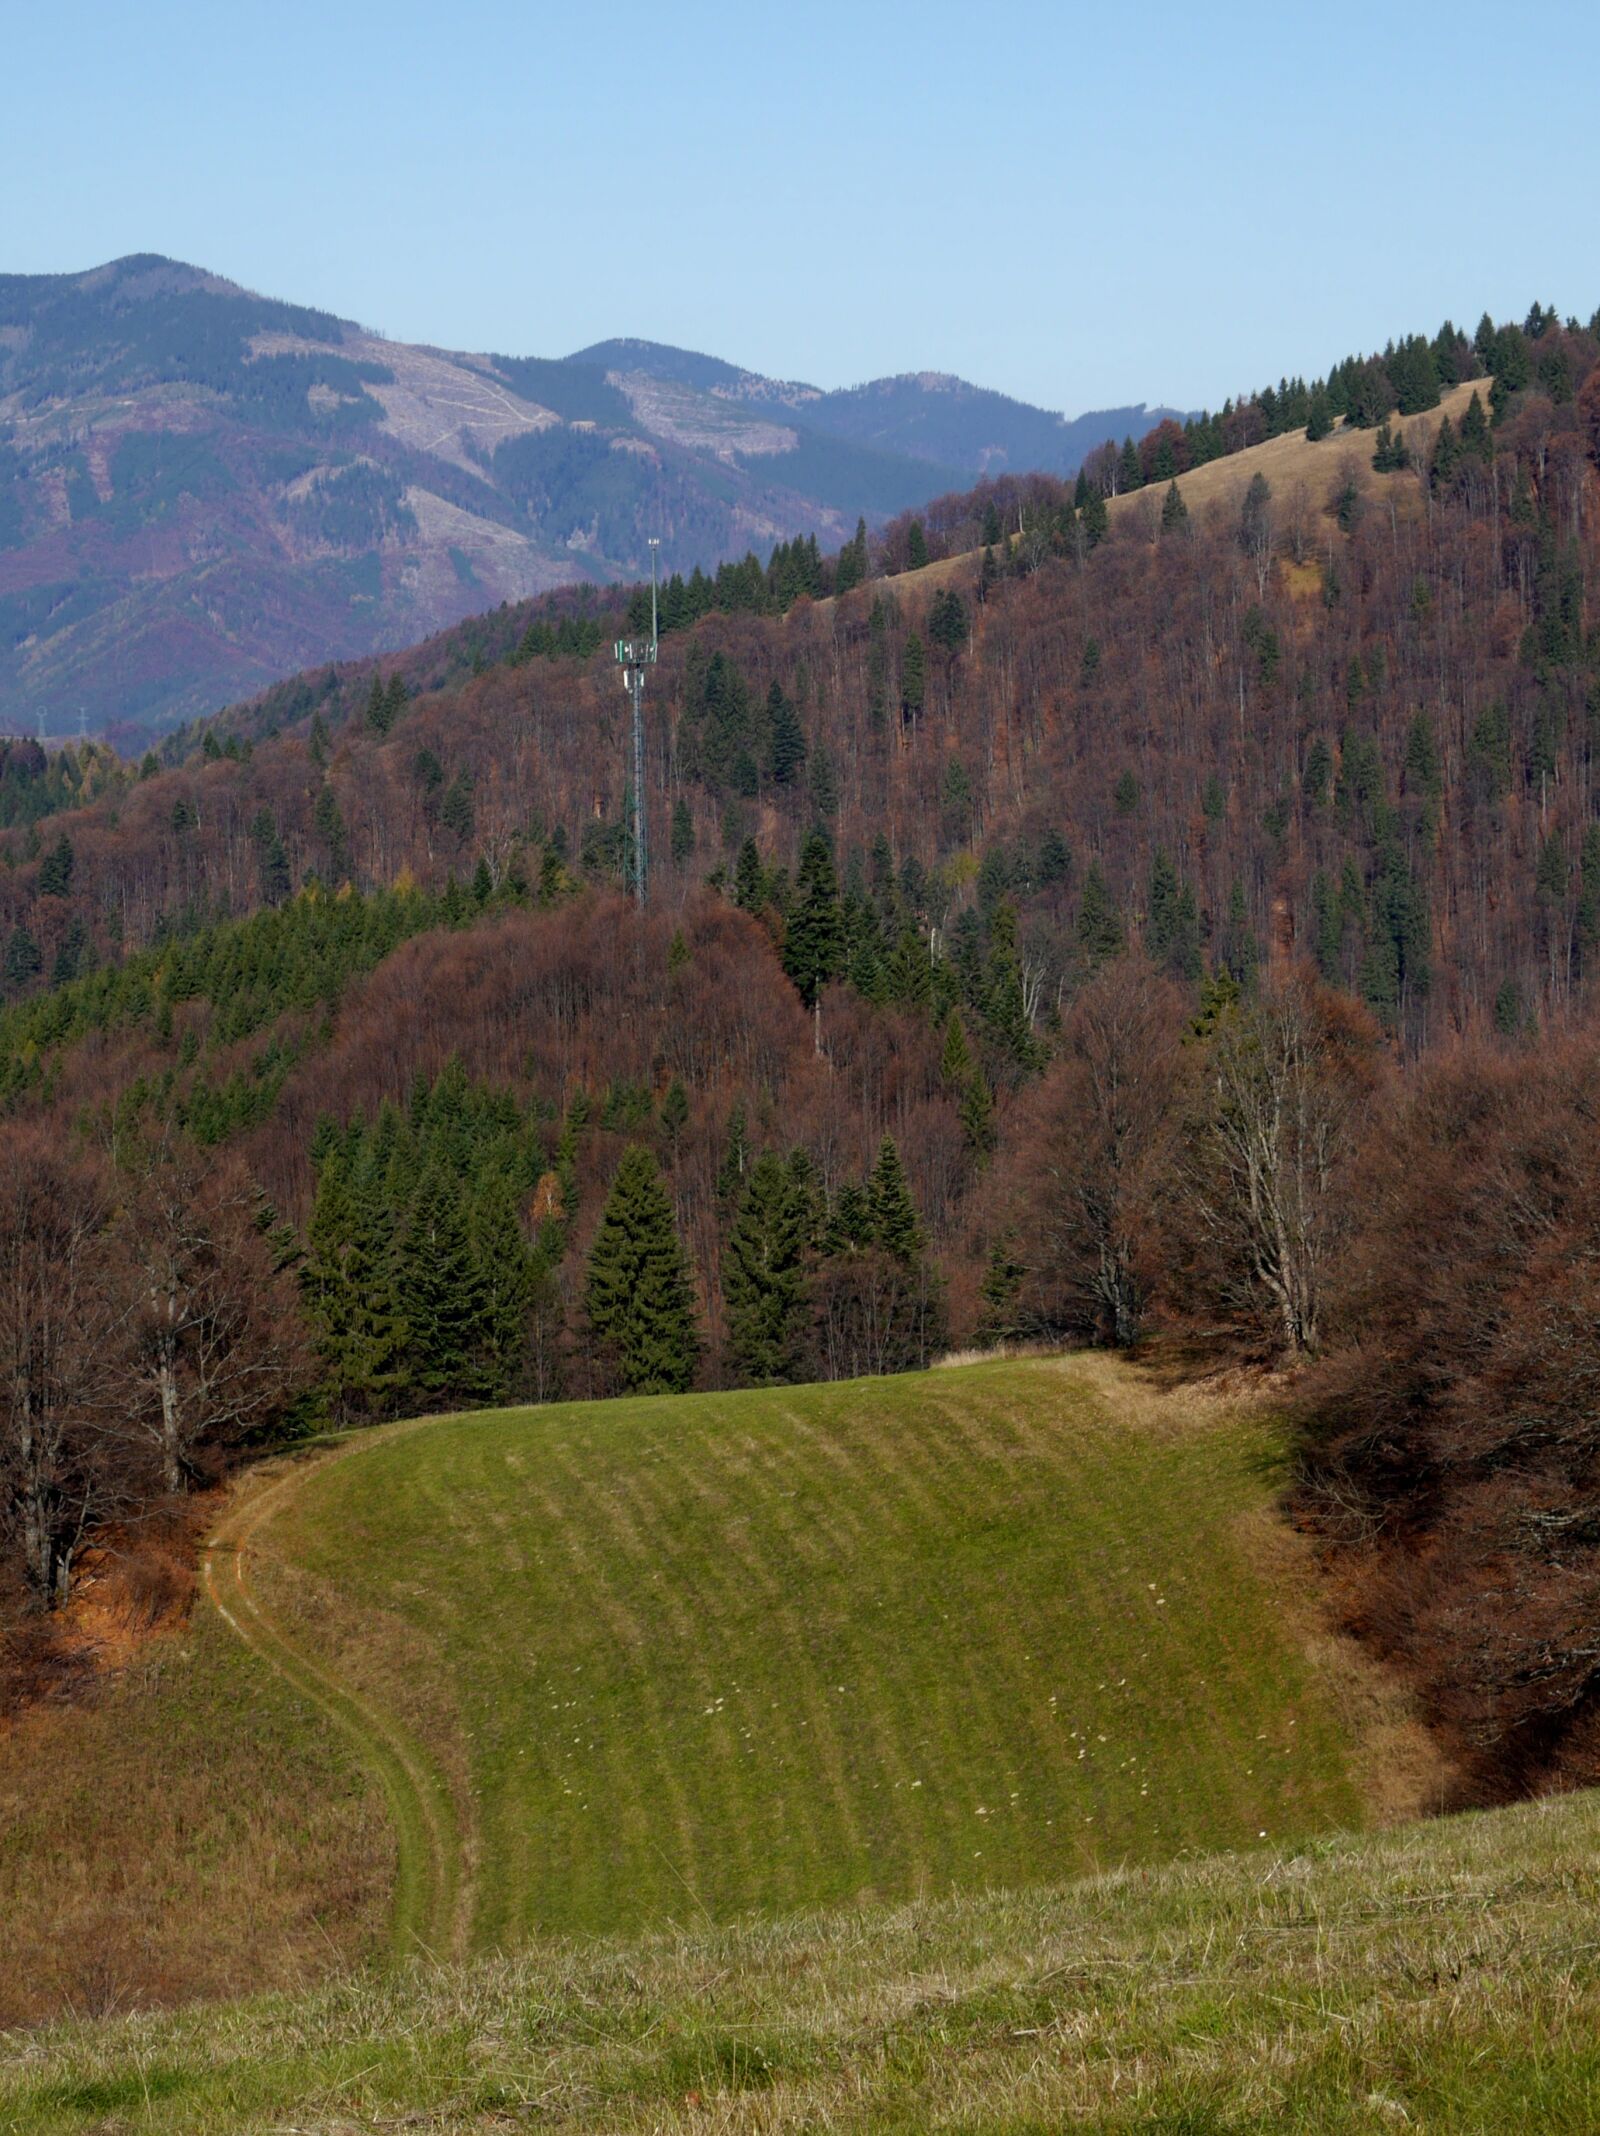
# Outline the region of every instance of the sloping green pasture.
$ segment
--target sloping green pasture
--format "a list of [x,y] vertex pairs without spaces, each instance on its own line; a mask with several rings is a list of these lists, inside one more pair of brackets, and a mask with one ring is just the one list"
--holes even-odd
[[1345,1730],[1303,1655],[1303,1618],[1251,1543],[1280,1480],[1269,1429],[1216,1406],[1160,1395],[1100,1360],[1012,1360],[891,1380],[477,1414],[369,1435],[310,1473],[253,1534],[253,1581],[280,1623],[338,1673],[366,1712],[397,1716],[454,1792],[471,1947],[513,1949],[534,1937],[696,1924],[873,1898],[892,1900],[1059,1881],[1102,1867],[1297,1839],[1363,1820]]

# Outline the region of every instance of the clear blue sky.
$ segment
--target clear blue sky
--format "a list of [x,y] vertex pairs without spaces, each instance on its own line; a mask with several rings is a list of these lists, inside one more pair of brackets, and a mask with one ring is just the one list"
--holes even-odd
[[410,339],[521,354],[558,355],[613,332],[674,341],[830,387],[901,369],[947,369],[1067,412],[1143,398],[1195,405],[1442,318],[1523,312],[1534,297],[1586,316],[1600,303],[1600,7],[1592,0],[1502,6],[1337,0],[1337,4],[1035,5],[1028,0],[810,0],[803,6],[456,1],[218,0],[10,0],[0,50],[0,272],[76,270],[131,251],[161,251]]

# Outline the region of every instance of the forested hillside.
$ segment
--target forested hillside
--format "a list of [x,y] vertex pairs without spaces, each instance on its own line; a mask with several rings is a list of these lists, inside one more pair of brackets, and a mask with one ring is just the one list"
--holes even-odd
[[668,565],[714,564],[751,544],[816,534],[833,547],[862,515],[873,524],[994,463],[1069,469],[1142,409],[1066,420],[945,379],[883,381],[867,426],[827,418],[853,397],[780,386],[715,360],[624,341],[568,359],[462,353],[393,341],[326,312],[256,296],[217,276],[155,255],[136,255],[81,274],[0,277],[0,693],[15,724],[61,738],[87,726],[129,745],[313,663],[403,645],[499,601],[582,580],[610,581],[645,564],[654,537]]
[[[904,1368],[951,1340],[1035,1337],[1129,1343],[1163,1326],[1236,1354],[1323,1361],[1307,1395],[1304,1508],[1349,1576],[1352,1617],[1412,1665],[1483,1795],[1537,1774],[1586,1770],[1590,1688],[1563,1572],[1590,1532],[1541,1517],[1588,1470],[1547,1421],[1507,1442],[1480,1388],[1513,1354],[1481,1325],[1455,1328],[1440,1384],[1410,1366],[1383,1257],[1433,1219],[1371,1190],[1394,1148],[1450,1150],[1476,1119],[1483,1177],[1538,1178],[1478,1282],[1527,1333],[1526,1287],[1590,1245],[1582,1052],[1600,930],[1599,337],[1536,306],[1525,323],[1421,338],[1131,442],[1065,483],[1006,480],[857,536],[829,560],[804,538],[712,574],[669,575],[649,704],[650,907],[631,906],[625,711],[608,640],[645,619],[638,593],[504,609],[393,665],[322,671],[207,730],[173,763],[11,751],[0,774],[0,1073],[13,1158],[0,1208],[0,1332],[19,1373],[0,1455],[18,1596],[61,1600],[84,1541],[277,1431],[493,1399],[763,1382]],[[1480,1112],[1506,1061],[1548,1051],[1537,1116],[1564,1155],[1499,1145]],[[1501,1645],[1482,1650],[1464,1596],[1514,1591]],[[1444,1158],[1407,1169],[1408,1192],[1466,1188]],[[1285,438],[1328,475],[1265,476]],[[1577,1370],[1548,1390],[1547,1416],[1569,1415]],[[62,1323],[40,1298],[95,1301]]]

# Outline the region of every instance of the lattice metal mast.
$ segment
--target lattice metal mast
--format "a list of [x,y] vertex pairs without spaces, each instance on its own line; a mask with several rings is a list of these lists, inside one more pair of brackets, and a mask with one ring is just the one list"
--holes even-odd
[[658,652],[658,538],[651,538],[651,634],[649,640],[616,640],[614,650],[632,706],[631,754],[632,760],[632,874],[635,897],[641,908],[647,900],[648,854],[645,791],[645,744],[643,714],[643,694],[648,668],[656,663]]

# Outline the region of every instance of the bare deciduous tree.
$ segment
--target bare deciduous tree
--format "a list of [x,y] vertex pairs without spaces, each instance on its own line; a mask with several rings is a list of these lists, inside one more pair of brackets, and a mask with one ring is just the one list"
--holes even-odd
[[1177,1131],[1176,1096],[1184,1070],[1181,996],[1141,959],[1123,958],[1106,967],[1077,997],[1065,1022],[1061,1052],[1031,1097],[1011,1139],[1012,1156],[998,1187],[1000,1205],[1027,1273],[1019,1306],[1022,1321],[1044,1331],[1127,1346],[1137,1340],[1146,1308],[1148,1219]]
[[203,1162],[201,1153],[164,1146],[148,1156],[116,1235],[127,1270],[125,1286],[132,1299],[128,1426],[153,1456],[161,1490],[176,1495],[277,1411],[304,1377],[307,1360],[291,1281],[278,1270],[261,1226],[261,1197],[237,1162]]
[[46,1131],[32,1130],[8,1136],[0,1188],[0,1520],[18,1552],[28,1592],[35,1605],[54,1608],[66,1600],[76,1554],[94,1525],[126,1508],[129,1482],[115,1454],[116,1399],[127,1356],[128,1304],[109,1239],[110,1200],[99,1168],[59,1155]]
[[1372,1083],[1375,1031],[1361,1010],[1298,978],[1256,1003],[1237,1005],[1222,1014],[1208,1044],[1205,1105],[1193,1137],[1185,1184],[1187,1199],[1216,1258],[1223,1290],[1247,1307],[1265,1302],[1284,1349],[1291,1355],[1317,1350],[1330,1266],[1348,1229],[1349,1209],[1339,1191],[1360,1133],[1362,1099]]

